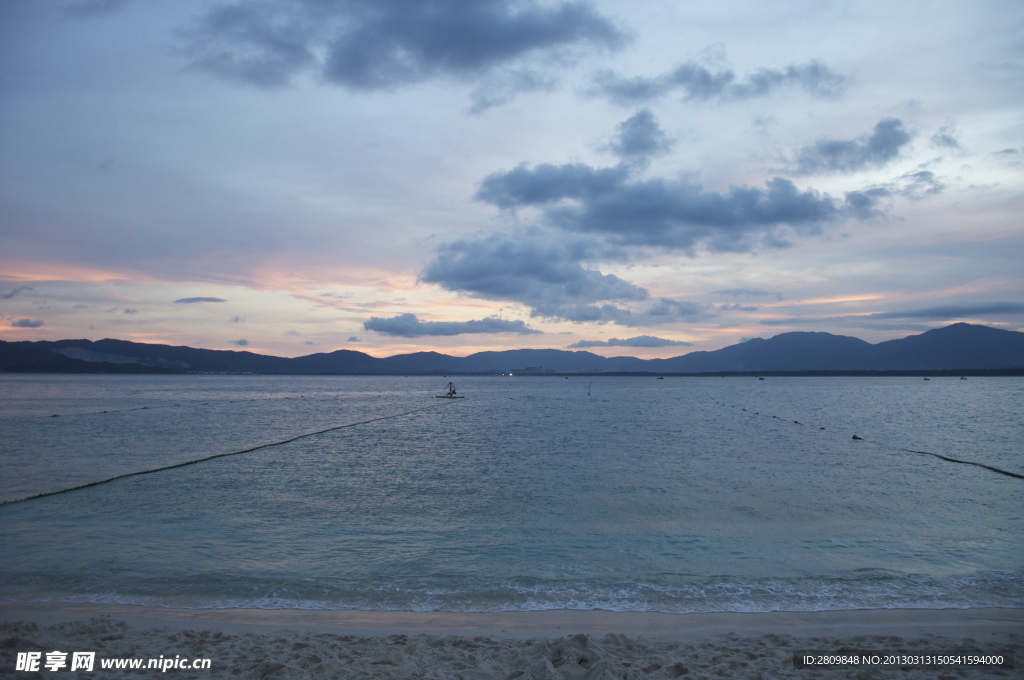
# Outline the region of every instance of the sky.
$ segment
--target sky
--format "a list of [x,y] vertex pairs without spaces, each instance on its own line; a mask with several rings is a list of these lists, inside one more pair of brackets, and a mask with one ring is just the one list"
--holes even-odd
[[1024,331],[1024,2],[974,0],[714,2],[506,0],[4,0],[0,5],[0,340],[113,339],[296,356],[346,348],[381,356],[428,350],[463,356],[479,351],[524,348],[584,349],[607,356],[669,357],[791,331],[821,331],[879,342],[962,321]]

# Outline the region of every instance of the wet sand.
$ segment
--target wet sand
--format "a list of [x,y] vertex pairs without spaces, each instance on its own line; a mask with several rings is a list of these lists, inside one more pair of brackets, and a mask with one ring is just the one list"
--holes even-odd
[[[560,611],[467,614],[436,613],[278,610],[191,610],[109,605],[0,602],[0,677],[33,677],[32,673],[14,672],[17,652],[95,651],[97,660],[94,673],[40,671],[39,677],[299,678],[424,678],[586,680],[617,678],[921,678],[1024,677],[1024,609],[923,610],[865,610],[836,612],[675,614]],[[1015,653],[1015,668],[964,666],[854,666],[840,669],[796,668],[793,655],[810,651],[822,653],[853,652],[933,654],[968,651],[996,654]],[[210,659],[210,669],[99,670],[99,660],[119,658],[154,659]]]

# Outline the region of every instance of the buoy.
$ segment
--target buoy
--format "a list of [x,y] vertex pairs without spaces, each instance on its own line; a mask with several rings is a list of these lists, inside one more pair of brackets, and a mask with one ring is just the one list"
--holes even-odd
[[863,439],[855,434],[852,437],[853,440],[861,440]]

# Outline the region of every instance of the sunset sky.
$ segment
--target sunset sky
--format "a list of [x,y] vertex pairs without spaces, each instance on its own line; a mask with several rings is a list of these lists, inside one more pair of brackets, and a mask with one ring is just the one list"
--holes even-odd
[[809,1],[751,2],[429,0],[2,0],[0,9],[0,340],[121,339],[292,356],[350,348],[381,356],[429,349],[459,356],[491,348],[583,348],[608,356],[668,357],[794,330],[838,333],[876,342],[962,321],[1024,331],[1024,2],[1006,1]]

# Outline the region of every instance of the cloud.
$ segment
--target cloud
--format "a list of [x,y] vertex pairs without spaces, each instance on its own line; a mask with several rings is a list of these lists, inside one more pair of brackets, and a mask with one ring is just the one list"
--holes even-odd
[[930,195],[936,195],[942,193],[946,188],[946,184],[933,172],[926,170],[919,170],[902,175],[885,187],[894,194],[906,197],[915,200],[920,200]]
[[714,252],[748,252],[760,245],[775,247],[788,245],[783,227],[804,234],[819,234],[824,225],[851,217],[864,219],[876,216],[878,201],[885,197],[883,193],[849,192],[843,202],[811,189],[801,191],[788,179],[777,177],[768,181],[765,188],[734,186],[724,193],[709,191],[687,180],[667,180],[660,178],[631,180],[629,167],[595,168],[579,163],[556,166],[544,163],[531,169],[525,165],[485,177],[475,197],[505,210],[529,206],[543,208],[546,224],[568,231],[596,234],[620,246],[653,246],[691,251],[700,245]]
[[433,0],[429,2],[402,0],[240,0],[215,6],[190,30],[188,49],[193,65],[222,77],[262,87],[277,87],[289,84],[297,74],[308,71],[333,84],[357,91],[387,90],[440,77],[474,79],[502,68],[513,69],[532,57],[566,57],[566,49],[617,49],[624,41],[624,34],[585,2],[565,2],[548,7],[517,0]]
[[508,70],[490,76],[475,87],[471,94],[473,103],[469,110],[470,114],[479,114],[491,108],[497,107],[509,102],[517,95],[533,92],[550,92],[555,90],[557,86],[557,81],[535,70],[526,68]]
[[477,298],[517,302],[529,306],[532,317],[547,317],[576,322],[609,322],[630,327],[668,323],[706,314],[705,307],[695,303],[659,297],[643,309],[634,303],[646,303],[650,298],[648,291],[617,276],[584,267],[582,261],[602,253],[596,243],[577,240],[565,240],[556,235],[533,233],[514,236],[495,235],[475,240],[462,240],[440,246],[435,258],[421,274],[421,281],[437,284],[450,291],[461,292]]
[[532,313],[535,316],[543,315],[575,322],[596,322],[601,323],[610,322],[620,326],[634,327],[651,326],[709,316],[704,306],[692,302],[678,301],[667,298],[660,298],[646,308],[637,306],[623,307],[609,304],[593,305],[566,304],[534,309]]
[[911,139],[911,135],[905,130],[901,121],[895,118],[887,118],[877,122],[871,135],[863,135],[853,140],[841,140],[823,139],[799,151],[793,171],[797,174],[804,175],[822,173],[851,173],[867,168],[880,167],[897,158],[901,150]]
[[758,311],[760,308],[756,306],[743,305],[736,303],[730,304],[721,304],[717,306],[720,311],[742,311],[751,312]]
[[538,235],[513,237],[499,234],[476,240],[461,240],[440,246],[435,258],[421,274],[421,281],[437,284],[448,290],[467,293],[474,297],[496,300],[513,300],[530,306],[535,314],[578,321],[599,319],[609,311],[593,305],[599,302],[645,300],[648,296],[647,291],[616,276],[583,267],[581,263],[590,253],[589,245],[581,241],[568,241],[543,237]]
[[694,343],[667,339],[645,335],[624,339],[612,338],[606,341],[593,341],[585,340],[569,345],[568,348],[617,347],[637,347],[650,348],[674,346],[692,346]]
[[347,342],[360,342],[360,339],[356,336],[352,336],[348,337]]
[[414,314],[405,313],[391,318],[372,317],[363,324],[364,329],[387,335],[411,338],[427,336],[451,336],[464,334],[497,333],[536,334],[542,332],[528,327],[520,320],[505,320],[495,317],[463,322],[421,322]]
[[771,292],[763,289],[755,288],[737,288],[733,289],[728,289],[713,291],[709,294],[718,295],[729,295],[733,297],[746,296],[760,297],[765,296],[775,296],[777,300],[782,300],[782,294],[778,292]]
[[189,304],[193,303],[216,302],[226,302],[226,300],[220,298],[212,297],[192,297],[188,298],[184,298],[173,301],[176,303],[182,303]]
[[847,192],[846,198],[849,214],[858,219],[867,221],[885,216],[885,210],[882,206],[883,200],[898,196],[915,201],[923,200],[931,196],[943,193],[947,187],[943,179],[930,170],[919,169],[904,174],[886,183],[877,184],[862,190]]
[[679,301],[663,297],[637,317],[635,325],[664,323],[678,320],[687,317],[703,316],[706,312],[706,308],[700,304],[686,301]]
[[33,320],[25,318],[11,322],[11,327],[22,328],[38,328],[43,326],[44,322],[40,320]]
[[513,209],[517,207],[555,203],[564,199],[584,199],[615,190],[629,179],[632,171],[628,166],[622,165],[606,168],[595,168],[582,163],[560,165],[542,164],[531,169],[524,163],[510,171],[493,173],[485,177],[474,197],[503,209]]
[[229,320],[229,323],[243,323],[245,322],[245,318],[238,315],[234,315],[236,316],[232,316]]
[[929,195],[941,194],[948,187],[943,178],[931,171],[921,169],[909,172],[898,177],[892,184],[895,193],[919,201]]
[[229,344],[231,344],[239,346],[246,346],[249,344],[248,340],[244,339],[236,339],[238,340],[233,340],[229,341]]
[[945,148],[953,150],[962,151],[963,147],[959,139],[959,132],[954,124],[950,123],[941,127],[931,138],[931,142],[934,147]]
[[[969,318],[988,317],[1000,317],[1024,314],[1024,303],[1008,302],[957,304],[941,305],[926,308],[865,314],[821,317],[799,317],[767,319],[761,321],[761,325],[792,325],[839,321],[864,322],[875,319],[918,319],[936,321],[945,321]],[[857,323],[857,325],[878,330],[912,329],[917,328],[928,330],[927,326],[913,326],[905,324],[881,324]]]
[[7,293],[0,294],[0,299],[11,299],[21,292],[29,290],[33,290],[33,286],[18,286],[11,291]]
[[761,68],[738,81],[735,73],[728,69],[713,71],[695,61],[689,61],[664,74],[652,78],[640,77],[624,77],[612,71],[602,71],[595,76],[590,94],[602,95],[613,103],[621,105],[634,105],[657,99],[674,92],[681,92],[685,101],[694,102],[747,100],[767,96],[784,87],[800,87],[810,95],[821,98],[833,98],[841,96],[849,85],[849,78],[835,72],[818,60],[799,65],[790,65],[780,69]]
[[617,133],[612,142],[605,148],[626,161],[644,161],[652,156],[664,154],[671,150],[674,143],[659,126],[657,121],[651,112],[646,109],[642,109],[628,119],[617,125]]
[[133,315],[138,313],[138,310],[129,308],[125,308],[124,310],[123,308],[123,313],[127,315]]
[[962,304],[944,305],[915,310],[897,311],[871,314],[861,318],[893,319],[908,318],[939,320],[948,320],[984,316],[998,316],[1010,314],[1024,314],[1024,304],[1012,302],[996,302],[994,303]]

